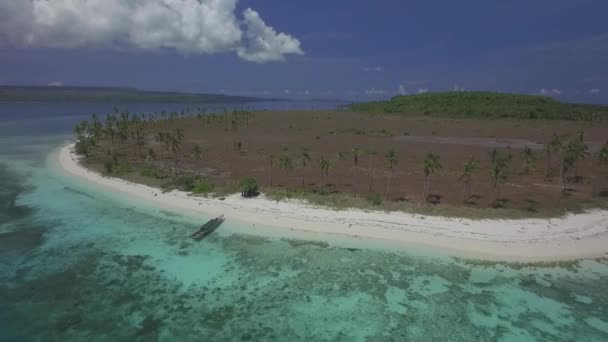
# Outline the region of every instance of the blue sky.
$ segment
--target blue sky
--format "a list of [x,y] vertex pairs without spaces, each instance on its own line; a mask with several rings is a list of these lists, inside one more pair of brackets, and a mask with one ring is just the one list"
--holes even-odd
[[[0,84],[37,84],[131,86],[146,89],[213,92],[279,97],[341,98],[361,100],[392,96],[396,94],[459,89],[543,94],[570,101],[608,103],[608,0],[469,1],[364,1],[204,0],[224,15],[218,19],[205,13],[206,8],[195,8],[199,16],[183,21],[183,27],[175,28],[175,21],[152,15],[153,11],[128,13],[136,10],[113,0],[98,1],[113,11],[85,7],[67,8],[67,0],[57,0],[56,8],[47,8],[47,18],[24,15],[29,8],[16,8],[12,0],[0,0],[0,82]],[[188,16],[199,3],[194,0],[135,0],[141,4],[179,6],[186,2],[190,7],[169,10]],[[131,25],[113,24],[107,27],[91,26],[91,18],[112,20],[123,15],[127,18],[136,18]],[[190,25],[203,27],[193,38]],[[270,47],[256,45],[259,37],[270,43]]]

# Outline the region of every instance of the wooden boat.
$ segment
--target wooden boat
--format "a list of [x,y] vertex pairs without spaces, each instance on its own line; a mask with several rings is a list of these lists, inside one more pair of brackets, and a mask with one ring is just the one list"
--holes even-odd
[[196,232],[191,235],[191,238],[197,241],[199,241],[203,239],[217,229],[224,221],[225,220],[224,215],[222,215],[210,220],[201,226]]

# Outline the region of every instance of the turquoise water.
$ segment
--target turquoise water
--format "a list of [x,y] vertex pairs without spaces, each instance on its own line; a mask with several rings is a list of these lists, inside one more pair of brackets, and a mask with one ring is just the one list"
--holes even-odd
[[196,244],[187,237],[204,218],[191,218],[119,197],[61,174],[48,156],[69,136],[69,127],[51,115],[32,129],[17,120],[5,120],[0,127],[0,266],[0,341],[185,341],[190,340],[323,341],[608,341],[608,261],[583,261],[553,266],[519,266],[461,260],[407,251],[397,252],[356,248],[342,248],[331,244],[235,234],[240,228],[229,222],[205,240]]

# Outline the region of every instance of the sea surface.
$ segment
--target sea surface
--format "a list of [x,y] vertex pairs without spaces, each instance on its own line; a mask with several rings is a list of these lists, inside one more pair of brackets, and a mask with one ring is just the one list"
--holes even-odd
[[[408,250],[398,252],[368,248],[346,248],[336,244],[240,234],[238,227],[229,222],[200,243],[187,238],[207,217],[189,217],[125,198],[60,173],[52,154],[70,138],[73,124],[93,113],[102,114],[111,110],[114,105],[86,104],[0,104],[0,341],[608,341],[608,261],[583,261],[550,265],[515,265],[459,259]],[[128,105],[132,111],[154,111],[179,109],[177,105]],[[323,108],[331,105],[304,103],[302,109]],[[294,103],[273,103],[271,108],[287,108]]]

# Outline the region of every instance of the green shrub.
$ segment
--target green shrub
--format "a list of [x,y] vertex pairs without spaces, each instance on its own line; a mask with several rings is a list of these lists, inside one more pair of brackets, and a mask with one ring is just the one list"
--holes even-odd
[[201,179],[197,181],[196,181],[192,189],[192,192],[196,194],[206,194],[212,192],[214,188],[213,184],[211,183],[206,179]]
[[91,144],[88,139],[84,138],[80,138],[75,144],[75,151],[77,155],[81,155],[87,157],[88,157],[91,151]]
[[173,187],[179,190],[189,192],[193,190],[195,186],[196,180],[196,178],[192,176],[188,175],[183,175],[185,176],[180,176],[174,179],[172,183]]
[[382,195],[380,193],[374,192],[367,195],[367,199],[372,205],[377,206],[381,205],[383,201]]
[[106,173],[112,173],[112,171],[114,166],[114,162],[111,160],[106,160],[104,163],[104,168]]
[[324,184],[325,185],[321,185],[318,190],[317,193],[323,196],[326,196],[331,194],[332,193],[333,193],[332,189],[328,186]]
[[111,171],[113,174],[117,174],[119,175],[128,173],[132,171],[131,165],[127,162],[119,162],[114,164]]
[[168,177],[158,169],[154,167],[150,166],[147,167],[145,167],[140,170],[140,175],[145,177],[149,177],[158,179],[162,179]]
[[258,195],[258,185],[255,179],[254,179],[250,177],[246,177],[246,178],[241,179],[240,184],[241,196],[247,198],[253,197]]

